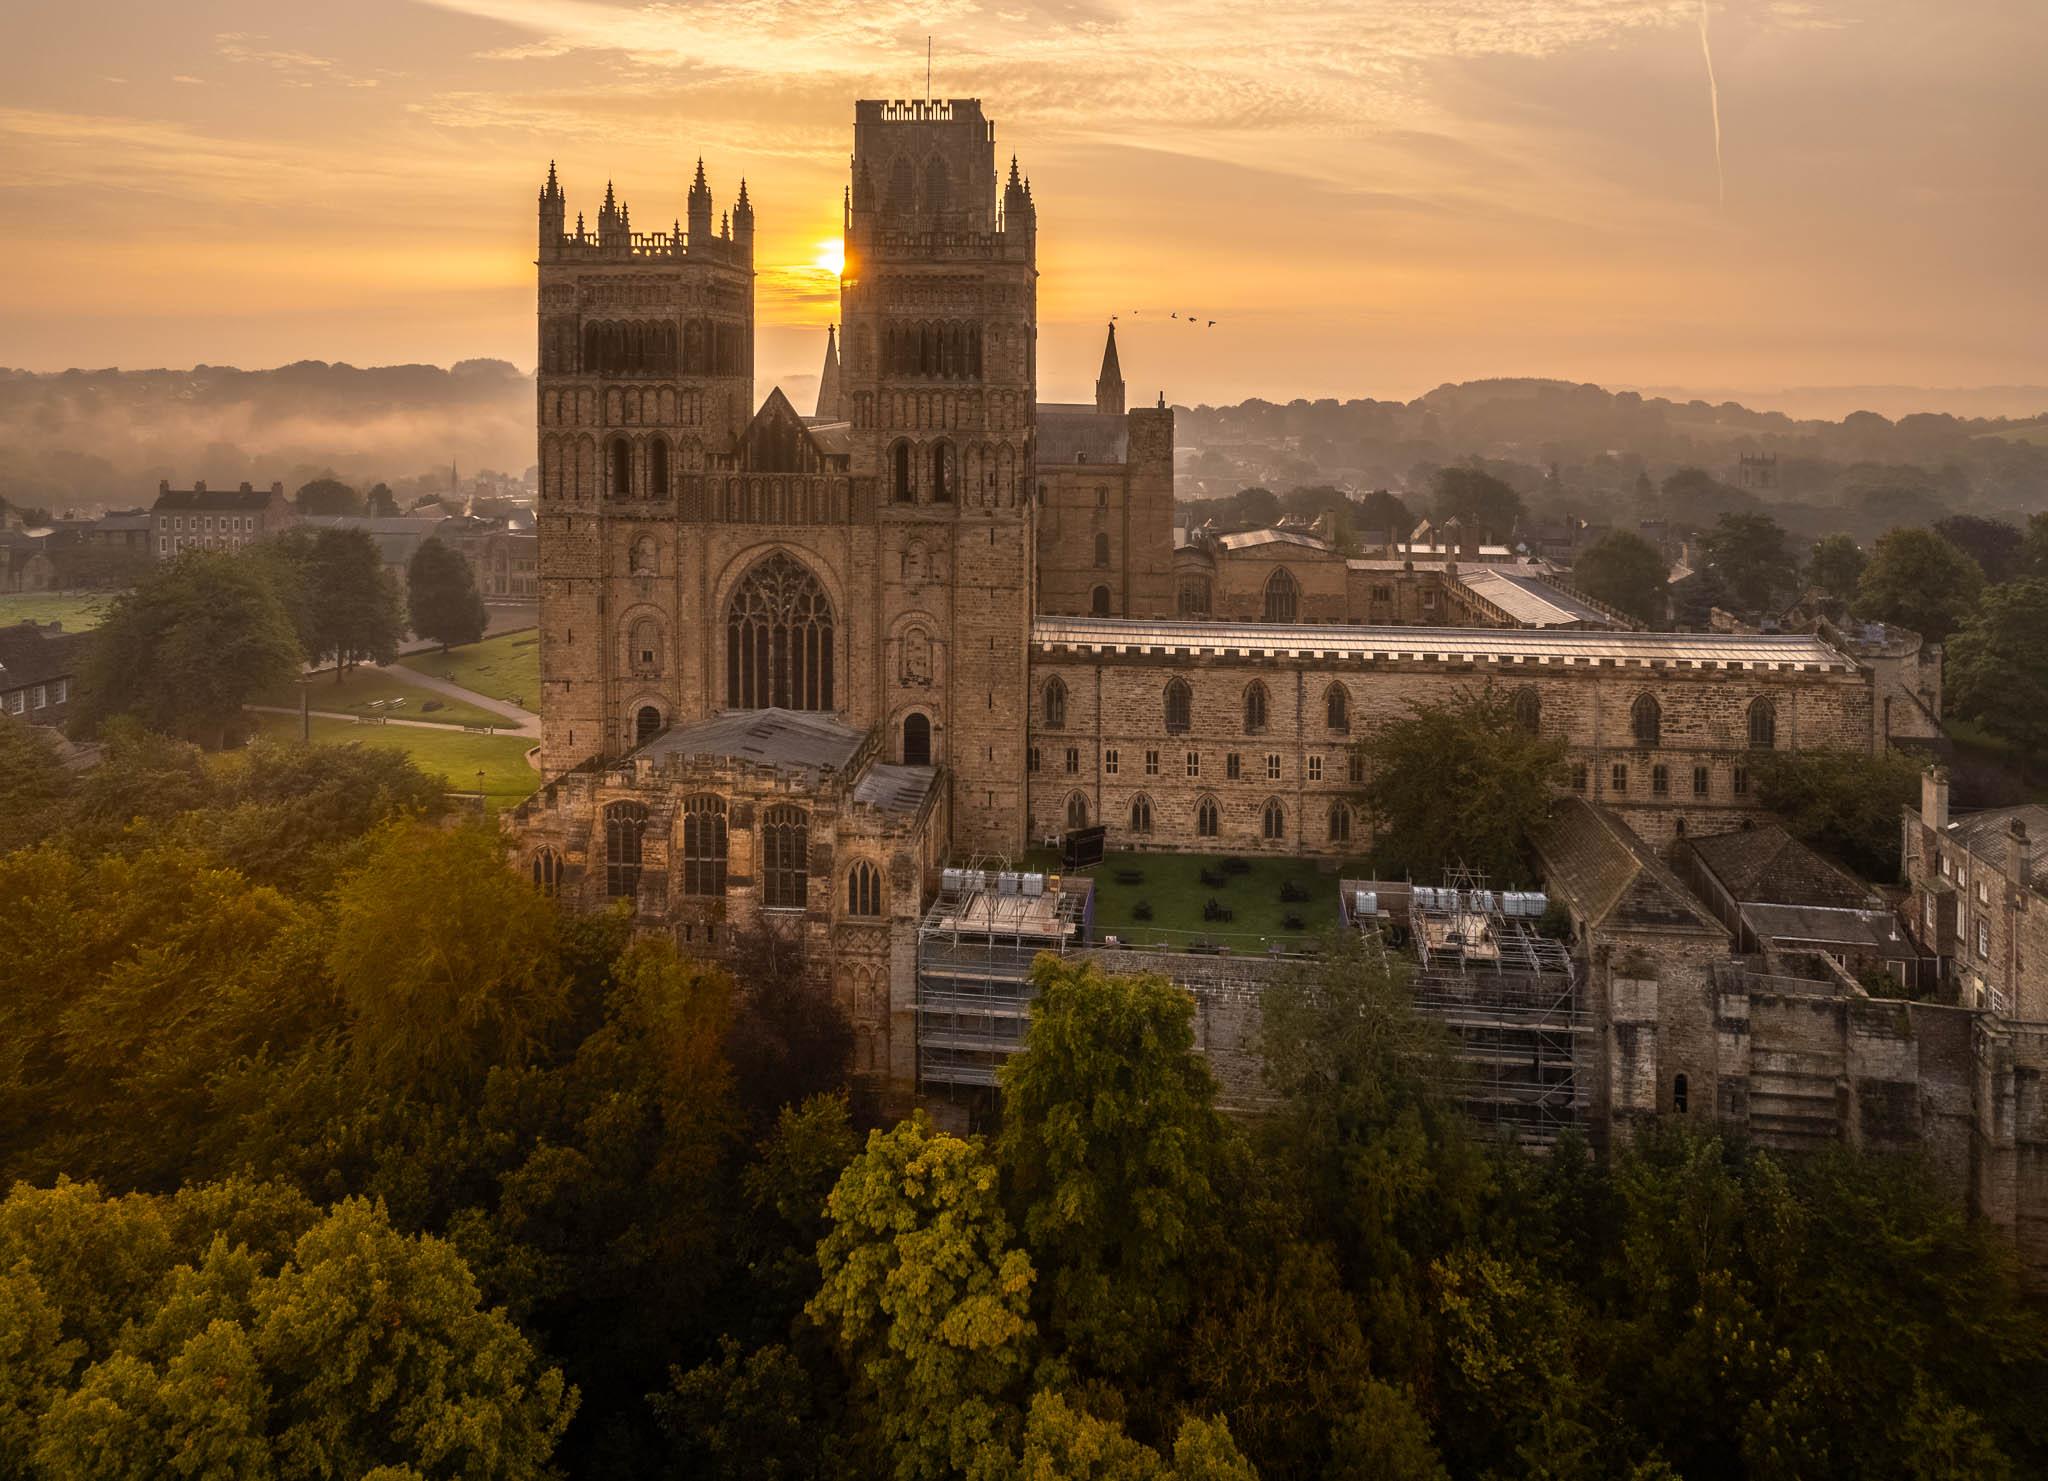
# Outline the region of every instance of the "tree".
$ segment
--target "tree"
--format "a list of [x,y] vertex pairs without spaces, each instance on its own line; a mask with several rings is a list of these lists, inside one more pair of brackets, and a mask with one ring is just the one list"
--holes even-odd
[[116,598],[89,645],[83,668],[77,728],[90,735],[115,715],[131,715],[149,728],[223,746],[245,703],[262,690],[286,683],[298,670],[300,652],[287,615],[268,580],[254,566],[224,552],[188,552],[160,569],[133,591]]
[[391,662],[404,629],[396,583],[383,566],[378,546],[364,529],[322,529],[312,541],[308,571],[310,627],[315,636],[313,656],[334,658],[337,683],[358,661]]
[[368,516],[374,518],[399,516],[402,512],[392,491],[384,482],[377,482],[365,496],[365,511]]
[[1437,470],[1433,490],[1433,514],[1440,524],[1454,517],[1480,540],[1504,541],[1510,537],[1524,513],[1523,499],[1509,484],[1475,467],[1448,467]]
[[304,484],[296,493],[294,503],[300,515],[311,517],[361,517],[364,513],[364,502],[355,489],[330,475]]
[[47,738],[47,731],[0,713],[0,854],[36,842],[55,827],[74,788],[74,779]]
[[670,1443],[674,1474],[704,1481],[802,1481],[826,1476],[825,1431],[815,1410],[816,1381],[786,1346],[775,1344],[747,1353],[728,1335],[721,1339],[719,1356],[687,1372],[671,1369],[669,1389],[651,1396],[656,1416]]
[[1711,474],[1697,467],[1683,467],[1664,477],[1660,486],[1662,510],[1667,517],[1682,524],[1701,529],[1726,514],[1755,512],[1759,507],[1759,500],[1748,491],[1714,478]]
[[1378,1382],[1372,1382],[1360,1406],[1337,1421],[1332,1461],[1323,1474],[1330,1481],[1451,1481],[1428,1429],[1409,1392]]
[[1846,750],[1780,750],[1755,753],[1752,758],[1757,801],[1779,817],[1793,836],[1841,860],[1866,878],[1890,880],[1899,875],[1899,808],[1919,796],[1920,763],[1905,753],[1888,749],[1878,755]]
[[905,1481],[947,1476],[1013,1446],[1020,1424],[1019,1399],[1034,1356],[1036,1329],[1028,1314],[1035,1273],[1029,1256],[1011,1245],[1011,1227],[1001,1208],[997,1170],[977,1142],[938,1133],[920,1111],[891,1129],[870,1133],[866,1148],[848,1167],[826,1202],[832,1228],[817,1249],[823,1283],[807,1311],[830,1334],[849,1368],[875,1469]]
[[1951,514],[1934,522],[1933,531],[1975,560],[1989,584],[2003,583],[2019,573],[2022,564],[2023,538],[2020,529],[2005,521],[1964,514]]
[[2030,752],[2048,751],[2048,577],[2025,577],[1985,590],[1977,610],[1953,636],[1947,648],[1946,683],[1953,710]]
[[1571,583],[1586,594],[1653,628],[1664,622],[1666,609],[1667,563],[1654,545],[1632,532],[1614,531],[1601,538],[1577,557],[1570,571]]
[[1279,498],[1268,489],[1254,486],[1242,489],[1234,498],[1231,522],[1250,527],[1263,527],[1276,524],[1283,513]]
[[1784,530],[1774,519],[1761,513],[1733,512],[1722,515],[1700,542],[1709,561],[1735,598],[1750,612],[1761,611],[1790,584],[1796,574],[1796,565],[1786,548]]
[[1807,578],[1811,584],[1840,599],[1850,600],[1855,594],[1868,558],[1852,536],[1839,532],[1822,537],[1814,543],[1809,556]]
[[1945,642],[1975,609],[1984,581],[1982,571],[1968,555],[1933,531],[1911,527],[1893,529],[1878,539],[1871,559],[1860,580],[1853,609],[1857,616],[1894,624],[1913,630],[1930,642]]
[[2048,577],[2048,511],[2029,516],[2021,552],[2021,568],[2027,574],[2039,577]]
[[1012,1473],[1021,1481],[1258,1481],[1258,1475],[1235,1445],[1227,1422],[1190,1416],[1182,1421],[1170,1460],[1128,1436],[1120,1423],[1094,1416],[1056,1391],[1042,1390],[1033,1396],[1027,1418],[1021,1459]]
[[1405,540],[1417,523],[1415,516],[1398,496],[1385,489],[1374,489],[1356,501],[1355,524],[1360,530],[1383,531],[1394,540]]
[[1041,1286],[1049,1327],[1083,1371],[1130,1379],[1155,1367],[1186,1314],[1193,1296],[1193,1263],[1217,1209],[1209,1162],[1224,1130],[1213,1106],[1214,1082],[1194,1047],[1192,997],[1161,975],[1104,975],[1094,963],[1043,957],[1033,969],[1034,999],[1024,1049],[1001,1070],[1004,1119],[996,1149],[1037,1267],[1049,1274]]
[[1411,702],[1407,714],[1376,727],[1358,746],[1367,779],[1358,797],[1378,823],[1377,862],[1383,876],[1435,880],[1456,864],[1484,870],[1499,887],[1529,878],[1529,840],[1567,780],[1564,741],[1525,729],[1508,698],[1490,689],[1465,691],[1442,703]]
[[488,618],[469,563],[460,552],[431,536],[421,542],[408,564],[407,601],[413,633],[439,642],[444,653],[453,645],[477,642],[483,635]]

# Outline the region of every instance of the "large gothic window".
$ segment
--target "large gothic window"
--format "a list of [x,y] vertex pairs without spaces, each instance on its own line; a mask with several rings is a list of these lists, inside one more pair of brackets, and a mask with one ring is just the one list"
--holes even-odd
[[808,816],[801,808],[784,805],[768,809],[761,831],[763,902],[767,908],[803,908],[807,902],[808,870]]
[[881,873],[872,862],[863,860],[855,863],[847,876],[847,914],[856,917],[879,917],[882,913]]
[[531,874],[534,885],[545,895],[554,896],[559,892],[562,875],[562,855],[552,847],[544,846],[533,855],[531,862]]
[[1264,598],[1264,620],[1268,622],[1291,622],[1296,620],[1299,607],[1299,584],[1290,571],[1283,567],[1275,569],[1266,584]]
[[834,620],[830,602],[814,576],[798,562],[778,552],[757,564],[734,593],[727,615],[727,705],[736,709],[785,708],[804,710],[833,709]]
[[1749,746],[1753,749],[1774,749],[1776,738],[1776,714],[1774,702],[1768,698],[1758,698],[1749,706],[1748,717]]
[[1189,685],[1183,680],[1176,678],[1169,681],[1164,693],[1164,724],[1168,733],[1177,734],[1186,733],[1191,727],[1192,694]]
[[682,891],[685,895],[719,897],[725,893],[728,850],[726,806],[723,799],[713,795],[697,795],[686,799],[683,806],[682,849]]
[[1244,696],[1244,731],[1249,734],[1263,733],[1267,727],[1269,702],[1267,687],[1260,681],[1255,681],[1247,687]]
[[1661,707],[1654,695],[1642,694],[1634,701],[1631,711],[1631,726],[1633,737],[1637,745],[1645,747],[1659,746],[1661,738]]
[[1062,679],[1056,676],[1047,681],[1043,694],[1043,726],[1047,729],[1063,729],[1066,722],[1067,689]]
[[1219,831],[1219,812],[1217,804],[1213,798],[1205,796],[1199,799],[1196,813],[1197,835],[1201,837],[1212,838],[1217,836]]
[[642,843],[648,817],[647,807],[639,803],[618,802],[608,805],[604,814],[606,842],[607,894],[614,897],[633,897],[637,892],[642,866]]
[[1532,686],[1524,686],[1516,691],[1512,701],[1513,715],[1517,727],[1526,733],[1534,735],[1539,732],[1541,720],[1541,702],[1539,692]]
[[1348,691],[1342,683],[1332,683],[1327,690],[1325,698],[1327,728],[1334,732],[1347,733],[1350,728],[1350,708]]

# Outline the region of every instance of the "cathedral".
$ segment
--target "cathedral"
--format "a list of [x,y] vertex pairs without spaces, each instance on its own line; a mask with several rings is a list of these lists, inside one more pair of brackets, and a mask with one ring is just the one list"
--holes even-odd
[[1882,747],[1885,722],[1872,672],[1821,636],[1644,633],[1511,553],[1458,542],[1344,555],[1313,535],[1278,530],[1189,541],[1174,530],[1174,417],[1163,398],[1131,408],[1112,325],[1090,404],[1037,401],[1037,203],[977,100],[856,103],[839,312],[812,415],[775,390],[753,400],[754,208],[744,185],[719,213],[702,166],[671,229],[639,232],[609,185],[593,229],[550,171],[538,205],[538,409],[543,788],[507,821],[520,863],[544,889],[592,906],[627,900],[642,924],[705,954],[764,927],[801,937],[805,970],[834,986],[855,1027],[859,1073],[886,1087],[914,1080],[916,927],[946,865],[1013,860],[1077,827],[1105,826],[1111,847],[1353,857],[1368,848],[1370,821],[1354,812],[1356,737],[1412,702],[1487,683],[1511,694],[1518,722],[1567,740],[1574,790],[1656,843],[1732,826],[1753,808],[1747,768],[1759,747]]

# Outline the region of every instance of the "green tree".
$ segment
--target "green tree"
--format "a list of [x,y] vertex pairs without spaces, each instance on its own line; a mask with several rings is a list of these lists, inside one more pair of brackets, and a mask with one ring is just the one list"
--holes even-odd
[[1372,1382],[1359,1406],[1337,1421],[1331,1464],[1323,1473],[1327,1481],[1451,1481],[1428,1428],[1409,1392],[1380,1382]]
[[1956,631],[1948,644],[1945,675],[1950,701],[1955,712],[1980,724],[1986,730],[2036,754],[2048,749],[2048,577],[2025,577],[1985,590],[1975,613]]
[[1049,1274],[1040,1287],[1049,1327],[1084,1371],[1133,1378],[1155,1366],[1186,1315],[1193,1295],[1193,1263],[1217,1213],[1210,1158],[1225,1132],[1213,1106],[1214,1082],[1194,1046],[1192,997],[1161,975],[1104,975],[1093,962],[1062,960],[1041,956],[1031,975],[1036,992],[1024,1049],[1001,1070],[1004,1119],[996,1148],[1037,1267]]
[[765,1340],[782,1337],[817,1285],[816,1248],[829,1229],[824,1207],[832,1189],[859,1149],[844,1094],[820,1094],[781,1109],[772,1135],[760,1142],[757,1159],[742,1174],[743,1193],[754,1214],[741,1232],[741,1253],[756,1293],[746,1313]]
[[807,1310],[832,1337],[848,1365],[875,1466],[902,1481],[955,1474],[1013,1449],[1020,1425],[1019,1398],[1034,1357],[1037,1333],[1029,1314],[1034,1272],[1029,1256],[1012,1246],[1010,1225],[1001,1208],[996,1167],[977,1143],[933,1131],[921,1112],[887,1131],[875,1131],[835,1187],[826,1206],[833,1227],[817,1249],[823,1284]]
[[360,517],[366,512],[363,500],[354,488],[331,476],[325,476],[301,486],[294,497],[295,508],[302,517]]
[[468,560],[458,551],[432,536],[421,542],[408,564],[407,597],[411,629],[419,636],[438,641],[445,653],[451,645],[477,642],[482,637],[488,618]]
[[1233,499],[1229,516],[1230,523],[1248,527],[1263,527],[1276,524],[1283,513],[1279,497],[1264,487],[1249,487],[1241,490]]
[[1475,467],[1445,467],[1436,472],[1432,496],[1432,511],[1439,524],[1453,518],[1482,540],[1504,541],[1510,537],[1525,512],[1521,496],[1504,481]]
[[1057,1392],[1042,1390],[1032,1398],[1026,1422],[1022,1457],[1012,1472],[1021,1481],[1257,1481],[1258,1474],[1234,1444],[1227,1422],[1190,1416],[1182,1421],[1170,1459],[1128,1436],[1121,1424],[1095,1416]]
[[1796,575],[1796,564],[1787,550],[1784,529],[1768,515],[1751,512],[1724,513],[1700,541],[1705,555],[1732,595],[1750,612],[1761,611],[1788,587]]
[[2021,550],[2021,569],[2023,573],[2048,579],[2048,511],[2029,516]]
[[1484,870],[1496,885],[1511,886],[1530,877],[1529,839],[1548,814],[1555,794],[1567,782],[1564,742],[1525,729],[1508,698],[1489,689],[1464,691],[1443,702],[1412,702],[1406,715],[1377,726],[1357,745],[1367,776],[1359,799],[1377,821],[1376,861],[1385,876],[1434,881],[1455,864]]
[[1900,807],[1919,798],[1920,761],[1902,752],[1888,749],[1878,755],[1848,750],[1784,750],[1754,753],[1751,758],[1757,801],[1780,818],[1795,837],[1838,859],[1868,879],[1889,880],[1899,876]]
[[371,518],[398,517],[402,512],[392,491],[386,484],[380,481],[372,486],[364,497],[365,513]]
[[1398,496],[1385,489],[1374,489],[1355,502],[1354,524],[1359,530],[1382,531],[1394,540],[1405,540],[1417,523],[1416,517]]
[[1665,621],[1668,565],[1654,544],[1631,532],[1615,531],[1602,537],[1577,557],[1569,573],[1572,584],[1590,596],[1653,628]]
[[1846,600],[1854,597],[1868,558],[1853,537],[1845,533],[1836,533],[1822,537],[1813,544],[1808,561],[1807,580],[1831,595]]
[[2019,529],[2006,521],[1965,514],[1952,514],[1935,521],[1932,530],[1975,560],[1988,583],[1997,584],[2009,580],[2021,571],[2024,537]]
[[404,628],[396,581],[384,568],[378,546],[366,530],[331,528],[320,530],[312,543],[307,571],[309,623],[314,635],[313,656],[335,660],[337,682],[360,661],[385,663],[394,659]]
[[72,774],[64,765],[42,729],[0,713],[0,854],[36,842],[58,825],[74,787]]
[[1683,467],[1666,476],[1660,483],[1661,507],[1665,517],[1695,528],[1704,528],[1726,514],[1755,512],[1759,507],[1759,500],[1748,491],[1715,478],[1705,470],[1695,467]]
[[300,655],[291,624],[270,583],[250,564],[226,553],[190,552],[165,565],[134,590],[115,599],[87,649],[76,726],[88,735],[116,715],[132,715],[148,728],[223,746],[245,703],[263,689],[286,682],[297,671]]
[[670,1473],[698,1481],[803,1481],[832,1474],[827,1469],[827,1432],[822,1429],[815,1401],[818,1383],[789,1349],[777,1343],[745,1354],[734,1338],[721,1338],[719,1356],[687,1372],[672,1368],[669,1387],[651,1397],[655,1413],[669,1444]]
[[1860,617],[1904,626],[1931,642],[1944,642],[1974,611],[1984,583],[1982,571],[1969,556],[1931,530],[1898,527],[1880,537],[1859,582],[1853,610]]

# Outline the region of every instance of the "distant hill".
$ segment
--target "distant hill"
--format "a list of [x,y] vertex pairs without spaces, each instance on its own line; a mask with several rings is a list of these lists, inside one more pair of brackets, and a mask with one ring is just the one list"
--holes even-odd
[[1796,387],[1775,390],[1650,386],[1632,388],[1647,396],[1682,401],[1736,402],[1749,407],[1782,412],[1795,417],[1837,419],[1862,409],[1897,419],[1917,412],[1947,413],[1961,417],[2034,419],[2048,413],[2048,385],[2025,385],[1937,388],[1891,385]]
[[445,369],[427,364],[369,368],[310,360],[262,371],[200,365],[189,370],[75,370],[52,374],[0,369],[0,496],[28,506],[115,507],[149,501],[161,477],[185,486],[196,478],[216,483],[285,481],[290,488],[329,468],[351,482],[396,481],[456,462],[466,471],[487,467],[518,473],[534,462],[533,379],[505,361],[472,359]]

